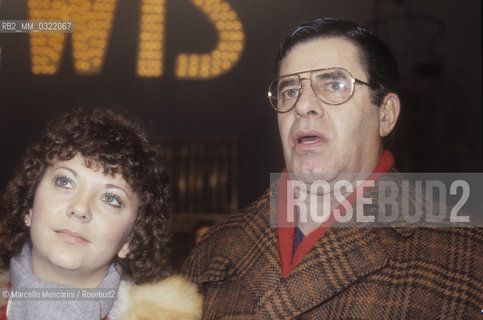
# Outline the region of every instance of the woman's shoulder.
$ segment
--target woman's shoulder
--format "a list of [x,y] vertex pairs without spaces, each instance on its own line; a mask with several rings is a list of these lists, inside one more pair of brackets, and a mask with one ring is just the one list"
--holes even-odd
[[192,320],[201,319],[202,305],[202,296],[198,291],[197,286],[178,274],[159,281],[139,285],[135,285],[126,281],[122,281],[119,289],[117,299],[109,315],[109,319],[113,320],[134,319],[160,319],[164,320],[179,319]]

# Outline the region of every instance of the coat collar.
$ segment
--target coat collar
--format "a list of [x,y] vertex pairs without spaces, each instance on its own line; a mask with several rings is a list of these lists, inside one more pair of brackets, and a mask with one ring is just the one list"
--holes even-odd
[[[329,230],[312,248],[286,279],[281,280],[277,285],[260,300],[259,314],[265,318],[294,318],[329,299],[350,286],[371,274],[381,269],[388,263],[389,259],[382,245],[379,241],[374,231],[370,229],[357,229],[340,228]],[[276,310],[277,301],[284,301]]]
[[241,259],[231,261],[234,265],[222,272],[226,275],[236,273],[240,280],[244,282],[244,287],[258,304],[258,317],[263,318],[293,318],[333,297],[343,290],[371,274],[383,268],[388,263],[389,258],[374,229],[366,228],[334,228],[329,230],[314,246],[296,267],[287,278],[283,279],[278,249],[277,229],[269,227],[270,211],[270,196],[268,191],[258,203],[259,212],[247,212],[245,233],[250,239],[251,246],[246,252],[246,256]]
[[[247,251],[247,257],[235,261],[234,269],[245,284],[246,288],[258,303],[258,311],[257,315],[261,318],[294,318],[329,299],[359,281],[385,267],[389,261],[389,255],[377,235],[377,229],[365,228],[333,228],[327,231],[293,270],[287,278],[283,279],[278,248],[278,237],[276,228],[270,227],[270,217],[275,217],[270,210],[276,210],[277,205],[270,205],[270,201],[276,201],[278,192],[277,188],[272,187],[259,201],[258,205],[259,211],[250,211],[245,215],[246,227],[246,234],[250,238],[252,245]],[[404,230],[400,230],[402,235],[409,236],[411,232],[406,235]]]

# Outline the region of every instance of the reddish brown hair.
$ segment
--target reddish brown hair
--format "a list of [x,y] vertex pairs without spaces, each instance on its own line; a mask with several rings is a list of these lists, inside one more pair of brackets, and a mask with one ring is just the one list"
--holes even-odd
[[72,159],[76,154],[81,154],[88,162],[98,164],[103,168],[104,174],[120,174],[138,195],[140,199],[140,205],[129,242],[129,255],[124,259],[114,257],[114,262],[121,267],[123,278],[131,279],[137,283],[141,283],[163,278],[169,275],[170,271],[168,244],[171,234],[170,220],[171,198],[168,173],[162,161],[161,150],[147,135],[135,119],[123,111],[107,109],[95,109],[91,111],[76,110],[59,117],[49,123],[45,132],[37,142],[28,147],[24,156],[1,198],[0,207],[0,263],[3,268],[8,268],[10,258],[19,253],[24,244],[30,240],[29,228],[24,224],[24,217],[32,207],[35,191],[47,167],[55,161],[64,161]]

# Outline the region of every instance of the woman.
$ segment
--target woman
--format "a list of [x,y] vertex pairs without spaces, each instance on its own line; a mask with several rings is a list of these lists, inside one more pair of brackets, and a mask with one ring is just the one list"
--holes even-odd
[[[8,286],[12,297],[3,303],[0,319],[136,319],[200,319],[201,299],[194,285],[177,276],[170,276],[167,242],[170,236],[169,220],[170,204],[169,177],[161,162],[162,158],[158,149],[135,120],[123,112],[104,109],[98,109],[91,111],[77,111],[66,114],[53,121],[39,140],[28,148],[24,158],[2,197],[0,205],[0,268],[10,269]],[[33,288],[34,299],[24,299],[18,294]],[[82,295],[73,297],[69,296],[73,288],[97,288],[97,290],[78,290]]]

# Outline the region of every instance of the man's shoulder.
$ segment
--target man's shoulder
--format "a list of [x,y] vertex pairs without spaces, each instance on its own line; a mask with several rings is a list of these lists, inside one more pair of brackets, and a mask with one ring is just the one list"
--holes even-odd
[[405,230],[401,228],[380,228],[378,232],[389,258],[386,266],[376,278],[383,279],[383,283],[392,286],[401,285],[401,278],[406,283],[413,283],[414,295],[418,291],[423,295],[438,295],[447,299],[458,299],[462,306],[467,305],[481,306],[481,296],[480,289],[483,284],[483,229],[479,228],[415,228]]
[[244,209],[227,217],[227,218],[211,227],[204,235],[201,240],[194,248],[182,267],[182,272],[188,276],[193,281],[198,282],[207,277],[211,279],[219,278],[223,278],[236,262],[248,252],[253,249],[254,245],[260,238],[263,233],[270,232],[269,219],[269,193],[267,192],[245,209]]
[[250,227],[251,224],[264,225],[268,225],[269,218],[270,198],[268,190],[259,198],[246,207],[236,212],[231,214],[221,221],[217,223],[207,231],[200,242],[213,241],[218,241],[222,238],[227,238],[227,240],[239,241],[241,238],[233,238],[235,232],[238,236],[243,237],[245,233],[244,230]]
[[0,286],[4,287],[10,280],[9,279],[9,270],[1,269],[0,270]]
[[[10,287],[9,279],[10,277],[9,272],[8,270],[0,269],[0,288],[1,290],[5,290]],[[6,320],[6,318],[7,296],[2,294],[0,298],[0,320]]]
[[431,241],[431,244],[437,244],[439,249],[446,251],[460,251],[466,255],[475,254],[478,250],[480,255],[483,253],[483,228],[473,227],[434,227],[432,228],[419,228],[418,231],[426,236],[422,239],[427,239]]
[[396,260],[421,260],[436,261],[442,265],[446,264],[446,259],[459,259],[461,264],[473,261],[480,260],[483,255],[483,228],[443,227],[422,227],[420,228],[377,228],[377,232],[381,241]]

